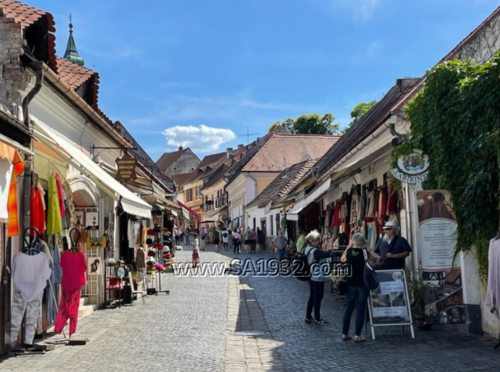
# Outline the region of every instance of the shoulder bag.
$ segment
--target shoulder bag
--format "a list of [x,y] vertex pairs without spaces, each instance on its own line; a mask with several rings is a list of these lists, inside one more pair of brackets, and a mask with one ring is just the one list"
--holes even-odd
[[379,281],[375,269],[370,265],[366,251],[367,250],[363,250],[364,258],[365,258],[364,279],[364,283],[366,288],[370,290],[373,290],[379,287]]

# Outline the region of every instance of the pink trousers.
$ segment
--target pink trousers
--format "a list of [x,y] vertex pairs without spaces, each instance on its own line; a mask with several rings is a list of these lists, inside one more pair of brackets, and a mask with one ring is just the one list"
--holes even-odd
[[63,292],[60,300],[59,309],[54,329],[55,333],[61,333],[68,319],[70,320],[69,334],[71,335],[76,332],[80,299],[81,293],[81,288],[72,292],[66,293]]

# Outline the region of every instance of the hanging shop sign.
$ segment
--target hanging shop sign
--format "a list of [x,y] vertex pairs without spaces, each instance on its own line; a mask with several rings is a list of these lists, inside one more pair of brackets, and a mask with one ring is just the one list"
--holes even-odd
[[455,257],[457,223],[449,191],[443,190],[434,190],[430,191],[417,191],[417,197],[419,224],[417,235],[418,248],[421,259],[423,281],[425,292],[425,323],[430,324],[456,324],[465,322],[461,268],[459,262]]
[[133,180],[137,179],[136,168],[137,160],[132,157],[128,154],[124,154],[121,158],[117,158],[115,161],[118,167],[118,171],[116,177],[117,180],[122,181],[126,181]]
[[427,155],[423,155],[420,150],[413,150],[412,154],[402,156],[398,158],[397,163],[397,167],[391,170],[392,175],[397,179],[405,183],[414,184],[424,182],[428,177],[429,160]]
[[412,337],[414,339],[414,333],[410,309],[410,304],[406,278],[404,269],[396,270],[381,270],[377,271],[377,277],[379,281],[379,285],[375,290],[371,290],[369,296],[369,312],[371,329],[373,338],[375,339],[375,327],[384,326],[401,326],[406,325],[410,326]]

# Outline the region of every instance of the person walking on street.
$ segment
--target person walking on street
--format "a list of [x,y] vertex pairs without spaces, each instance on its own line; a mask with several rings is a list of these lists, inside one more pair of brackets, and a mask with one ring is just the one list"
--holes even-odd
[[241,241],[242,237],[238,230],[236,230],[233,235],[233,253],[236,254],[240,254]]
[[311,276],[309,280],[310,294],[307,305],[305,321],[307,323],[315,323],[319,325],[330,324],[321,317],[321,305],[324,293],[325,281],[330,280],[329,272],[330,274],[328,258],[333,257],[333,251],[331,250],[325,251],[321,250],[321,235],[317,230],[313,230],[305,238],[308,245],[304,250],[304,253],[307,257],[308,263],[311,269]]
[[198,235],[197,233],[194,233],[194,239],[192,243],[191,243],[193,247],[192,262],[192,267],[195,268],[199,267],[200,265],[200,252],[199,250],[200,244],[199,240]]
[[205,251],[205,247],[207,236],[207,232],[205,227],[203,227],[201,231],[201,234],[200,247],[202,251]]
[[341,262],[349,264],[351,271],[351,275],[346,277],[347,287],[347,297],[343,321],[342,340],[346,341],[350,339],[349,334],[350,322],[354,310],[356,307],[356,317],[354,342],[358,343],[366,341],[361,335],[361,333],[365,319],[365,314],[369,292],[364,283],[364,277],[365,263],[369,256],[374,261],[378,256],[372,252],[369,252],[366,248],[366,240],[362,234],[356,232],[353,236],[348,246],[341,257]]
[[229,237],[229,233],[227,229],[227,228],[224,227],[222,234],[224,250],[227,251],[228,247]]
[[252,231],[250,227],[246,227],[248,228],[245,231],[245,245],[246,253],[249,254],[251,249],[251,243]]
[[284,231],[280,229],[278,232],[278,236],[275,237],[272,242],[274,247],[277,251],[279,255],[280,264],[283,259],[288,259],[288,253],[286,249],[287,247],[287,240],[285,236],[284,238],[283,232]]
[[251,249],[251,253],[256,253],[257,239],[257,233],[252,229],[251,237],[250,242]]
[[220,236],[219,232],[217,228],[215,228],[213,232],[213,240],[215,247],[216,251],[219,252],[220,250]]
[[259,246],[259,249],[263,251],[265,250],[265,239],[263,230],[261,230],[258,226],[257,228],[257,242]]

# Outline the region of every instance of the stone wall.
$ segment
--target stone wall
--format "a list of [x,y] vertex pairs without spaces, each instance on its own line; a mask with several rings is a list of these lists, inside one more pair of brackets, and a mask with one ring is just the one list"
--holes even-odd
[[20,57],[23,53],[22,49],[23,41],[21,25],[17,23],[12,19],[5,18],[0,9],[0,103],[11,111],[14,111],[14,103],[21,107],[22,98],[18,91],[21,87],[23,80],[23,73],[20,61]]

